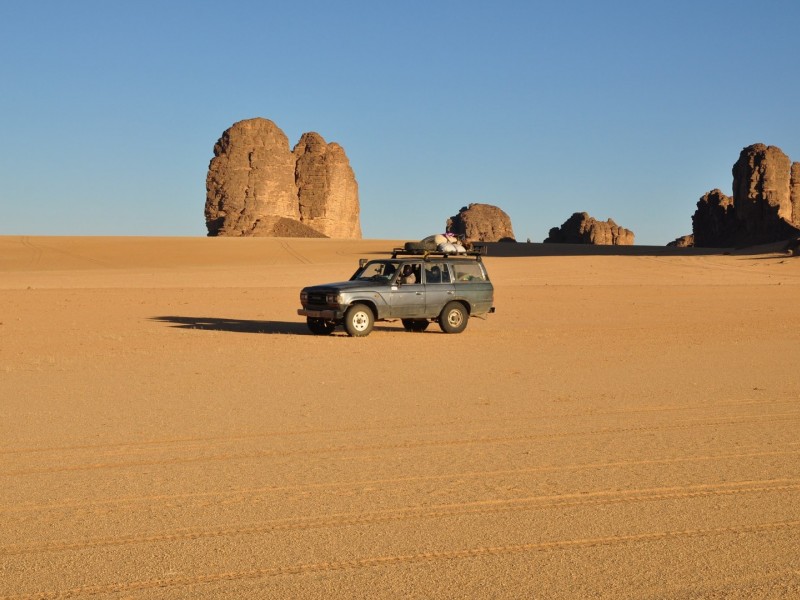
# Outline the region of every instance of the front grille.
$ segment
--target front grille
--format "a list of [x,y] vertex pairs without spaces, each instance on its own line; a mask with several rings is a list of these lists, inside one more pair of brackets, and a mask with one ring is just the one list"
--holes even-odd
[[326,292],[312,292],[308,294],[308,298],[307,303],[311,306],[324,306],[327,304],[326,299]]

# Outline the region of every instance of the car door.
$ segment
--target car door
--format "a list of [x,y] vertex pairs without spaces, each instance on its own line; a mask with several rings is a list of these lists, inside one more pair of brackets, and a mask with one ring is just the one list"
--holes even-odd
[[424,264],[425,280],[426,316],[433,317],[439,315],[442,309],[455,295],[453,282],[451,273],[447,262],[436,262],[432,261]]
[[401,318],[416,318],[425,316],[425,290],[422,280],[422,263],[410,263],[415,276],[415,283],[402,283],[402,269],[398,269],[399,272],[392,284],[390,294],[391,316]]

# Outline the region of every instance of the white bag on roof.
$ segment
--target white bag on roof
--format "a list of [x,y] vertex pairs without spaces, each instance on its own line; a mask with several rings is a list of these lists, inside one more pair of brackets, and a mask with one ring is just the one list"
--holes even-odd
[[438,245],[443,244],[449,243],[454,244],[458,244],[458,237],[452,233],[447,232],[442,234],[436,234],[428,236],[421,240],[423,242],[432,242]]
[[461,254],[466,253],[466,249],[460,244],[456,243],[447,242],[438,245],[437,249],[441,252],[452,254]]

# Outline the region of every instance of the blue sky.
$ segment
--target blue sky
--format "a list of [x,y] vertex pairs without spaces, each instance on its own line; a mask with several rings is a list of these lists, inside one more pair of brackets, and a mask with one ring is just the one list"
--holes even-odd
[[0,147],[0,234],[204,236],[205,177],[216,139],[234,122],[251,117],[268,117],[284,130],[293,146],[304,131],[315,131],[344,147],[359,181],[363,237],[416,239],[443,229],[446,219],[473,201],[498,205],[510,215],[517,239],[539,241],[577,210],[633,228],[638,244],[662,244],[691,231],[691,216],[700,195],[716,187],[731,193],[731,168],[743,146],[758,142],[779,146],[795,161],[800,160],[799,2],[792,0],[559,1],[291,2],[122,1],[20,2],[0,1],[0,116],[3,138]]

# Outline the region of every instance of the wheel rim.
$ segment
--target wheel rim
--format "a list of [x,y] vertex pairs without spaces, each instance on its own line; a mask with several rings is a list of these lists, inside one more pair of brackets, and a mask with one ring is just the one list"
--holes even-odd
[[458,327],[462,324],[463,320],[463,316],[462,312],[456,309],[454,309],[448,312],[447,318],[448,324],[452,327]]
[[352,325],[355,330],[361,332],[365,331],[368,328],[370,320],[368,315],[363,311],[357,311],[352,317]]

